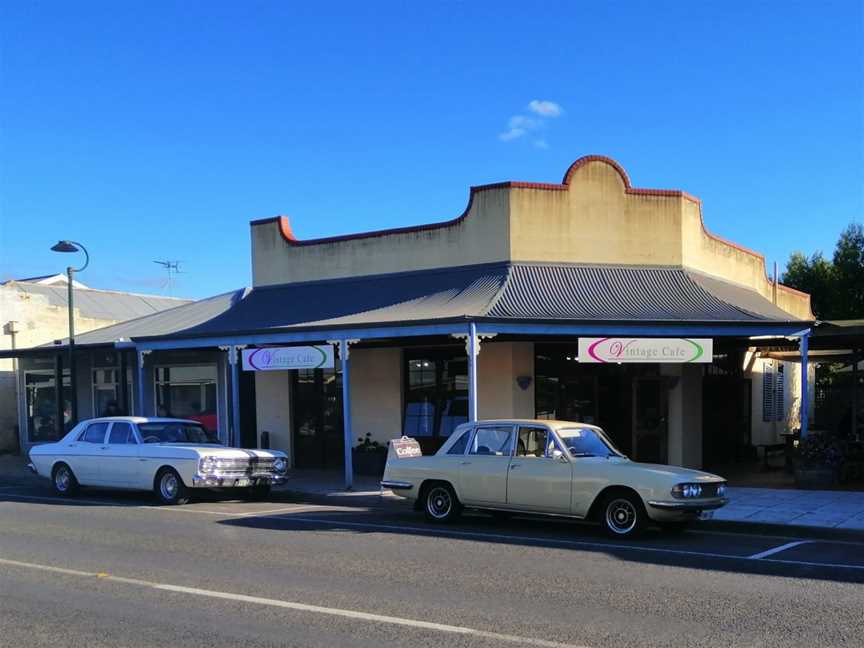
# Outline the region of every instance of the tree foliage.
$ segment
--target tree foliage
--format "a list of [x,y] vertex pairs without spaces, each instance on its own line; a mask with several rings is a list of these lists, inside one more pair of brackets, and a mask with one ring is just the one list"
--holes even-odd
[[781,280],[784,284],[811,294],[812,309],[817,318],[826,320],[837,319],[855,319],[864,318],[864,227],[860,224],[852,223],[842,232],[837,244],[831,261],[825,259],[819,251],[808,257],[797,251],[791,255]]

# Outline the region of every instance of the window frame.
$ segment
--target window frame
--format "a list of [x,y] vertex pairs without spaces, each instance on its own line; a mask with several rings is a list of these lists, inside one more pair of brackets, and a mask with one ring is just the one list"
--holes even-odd
[[[445,456],[465,456],[471,444],[472,439],[477,426],[472,426],[456,436],[455,435],[455,440],[446,451]],[[467,438],[465,447],[461,453],[450,452],[452,448],[459,443],[463,437]]]
[[[79,435],[76,441],[84,443],[107,445],[106,441],[110,430],[112,426],[110,422],[102,421],[96,421],[87,425]],[[97,426],[101,426],[102,425],[106,426],[103,432],[101,443],[87,440],[85,438],[90,429]]]
[[[465,456],[480,457],[491,457],[511,459],[514,455],[515,449],[515,440],[514,435],[518,426],[514,423],[490,423],[488,424],[479,424],[474,427],[468,446],[466,447]],[[503,454],[499,455],[495,454],[473,454],[470,452],[478,433],[483,429],[498,428],[503,428],[510,427],[510,450],[508,454]]]
[[[140,444],[137,434],[136,426],[128,421],[112,421],[107,434],[105,445],[121,446],[126,445],[136,445]],[[128,439],[130,438],[128,434],[124,443],[112,443],[110,439],[115,427],[119,425],[124,425],[128,427],[131,434],[132,442],[130,443]]]
[[[555,458],[549,452],[550,439],[555,443],[556,449],[561,450],[561,443],[550,426],[539,424],[518,424],[516,427],[516,434],[512,457],[517,458],[528,457],[544,459],[551,459]],[[533,455],[517,455],[516,452],[518,448],[518,435],[522,429],[532,429],[545,430],[546,434],[546,440],[544,444],[544,454],[540,457]]]

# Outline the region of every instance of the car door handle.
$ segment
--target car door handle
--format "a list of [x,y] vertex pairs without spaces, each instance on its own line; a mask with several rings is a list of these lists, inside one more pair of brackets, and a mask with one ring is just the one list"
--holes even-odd
[[145,458],[138,458],[139,462],[145,462],[148,460]]
[[108,448],[108,446],[101,446],[100,449],[103,450],[107,450]]
[[469,465],[472,463],[468,461],[462,461],[464,462],[460,462],[460,465],[465,466],[465,465]]
[[511,470],[518,468],[522,464],[511,464],[510,467]]

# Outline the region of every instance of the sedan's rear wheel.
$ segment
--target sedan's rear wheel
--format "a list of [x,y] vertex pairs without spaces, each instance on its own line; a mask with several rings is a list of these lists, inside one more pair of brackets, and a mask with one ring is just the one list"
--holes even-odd
[[190,498],[188,490],[177,472],[172,468],[164,468],[156,475],[154,490],[156,496],[162,504],[171,505],[179,505],[188,503]]
[[635,495],[628,493],[612,493],[605,498],[601,511],[601,523],[607,535],[617,538],[629,538],[638,536],[645,527],[647,518],[641,500]]
[[454,521],[461,513],[462,507],[453,489],[449,484],[443,483],[435,483],[428,487],[425,492],[424,503],[424,512],[427,519],[431,521],[440,523]]
[[68,497],[77,493],[79,486],[77,479],[69,466],[64,463],[58,463],[54,468],[52,472],[52,487],[56,495],[64,497]]

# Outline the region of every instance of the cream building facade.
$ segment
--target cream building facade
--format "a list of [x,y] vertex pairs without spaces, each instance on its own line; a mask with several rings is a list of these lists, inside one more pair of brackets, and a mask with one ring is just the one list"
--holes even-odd
[[[299,239],[285,216],[251,222],[253,287],[180,308],[174,317],[156,315],[81,336],[91,349],[117,349],[134,356],[133,384],[139,413],[155,414],[159,406],[157,372],[205,356],[217,366],[218,433],[227,443],[262,444],[288,451],[296,467],[345,468],[350,483],[351,450],[362,438],[381,443],[405,434],[419,438],[426,452],[436,449],[458,423],[479,418],[559,418],[601,424],[623,451],[640,460],[708,468],[744,459],[755,445],[780,443],[784,432],[807,427],[810,391],[799,373],[813,319],[808,296],[769,280],[762,255],[706,231],[698,198],[679,190],[634,188],[622,166],[603,156],[586,156],[569,167],[561,183],[505,182],[471,188],[464,214],[440,223],[312,240]],[[622,338],[643,345],[704,343],[711,353],[691,362],[588,362],[581,342]],[[334,346],[339,352],[335,367],[277,371],[242,371],[241,356],[255,349],[299,345]],[[778,362],[766,356],[772,345],[800,343],[800,360],[784,362],[783,384],[776,379]],[[772,380],[762,378],[770,364]]]

